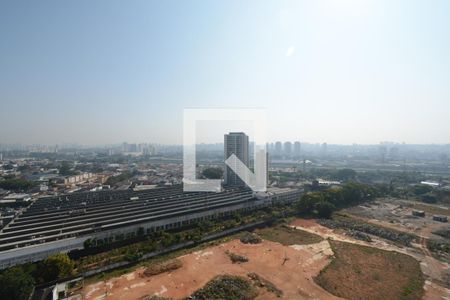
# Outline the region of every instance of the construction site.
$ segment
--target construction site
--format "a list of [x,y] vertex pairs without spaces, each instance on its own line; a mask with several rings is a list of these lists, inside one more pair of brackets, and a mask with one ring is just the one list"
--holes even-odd
[[[450,216],[450,211],[447,206],[440,204],[427,204],[415,201],[391,198],[392,199],[382,199],[343,210],[341,214],[350,216],[368,223],[391,229],[408,234],[413,238],[416,237],[416,242],[427,243],[428,248],[433,251],[433,244],[446,244],[450,242],[450,225],[447,220]],[[436,253],[438,256],[446,262],[450,262],[450,256],[447,252],[441,251]]]
[[[409,246],[393,243],[388,239],[372,234],[366,234],[371,240],[363,240],[350,234],[348,230],[340,228],[330,228],[313,219],[295,219],[289,224],[281,226],[255,230],[253,234],[257,237],[253,243],[239,235],[188,251],[177,253],[172,256],[146,262],[134,270],[101,278],[96,278],[86,282],[72,291],[69,298],[74,299],[181,299],[189,297],[193,299],[209,299],[196,296],[210,290],[213,283],[224,276],[237,276],[254,289],[252,295],[237,299],[435,299],[441,300],[450,298],[449,264],[437,259],[418,241],[412,240]],[[161,267],[161,263],[171,266],[167,268]]]

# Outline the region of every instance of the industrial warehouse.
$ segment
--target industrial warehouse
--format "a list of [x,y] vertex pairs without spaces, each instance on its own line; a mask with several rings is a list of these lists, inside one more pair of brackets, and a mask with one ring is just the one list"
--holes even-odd
[[268,206],[274,203],[291,202],[299,199],[302,190],[296,189],[270,189],[265,193],[254,194],[251,190],[241,187],[227,188],[218,193],[193,192],[189,193],[184,193],[181,185],[141,191],[112,191],[90,192],[41,198],[34,202],[0,231],[0,269],[23,263],[38,261],[58,252],[66,252],[84,248],[84,243],[87,239],[111,242],[133,237],[140,231],[147,234],[160,230],[168,230],[188,225],[205,219],[221,217],[231,213],[257,209]]

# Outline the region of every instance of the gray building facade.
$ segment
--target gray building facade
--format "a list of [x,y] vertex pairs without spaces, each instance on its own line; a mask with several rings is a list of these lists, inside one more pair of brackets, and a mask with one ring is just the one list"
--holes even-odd
[[[245,133],[241,132],[232,132],[224,135],[224,160],[228,159],[234,153],[248,168],[250,159],[249,156],[249,137]],[[244,181],[229,167],[225,165],[225,172],[224,177],[225,181],[225,185],[234,186],[245,186]]]

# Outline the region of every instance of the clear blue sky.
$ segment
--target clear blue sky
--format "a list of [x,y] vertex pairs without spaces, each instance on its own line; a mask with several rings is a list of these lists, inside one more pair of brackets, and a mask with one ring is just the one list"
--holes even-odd
[[182,109],[196,107],[266,107],[270,115],[269,140],[294,140],[335,143],[377,143],[385,140],[412,143],[450,143],[450,1],[378,0],[250,1],[0,1],[0,143],[51,143],[74,142],[89,144],[112,143],[125,141],[144,142],[182,143]]

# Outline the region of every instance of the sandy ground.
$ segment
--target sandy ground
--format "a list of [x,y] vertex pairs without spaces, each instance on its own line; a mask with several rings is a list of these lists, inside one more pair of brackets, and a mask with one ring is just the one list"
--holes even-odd
[[[229,242],[179,257],[183,263],[183,267],[174,271],[149,277],[143,275],[144,268],[140,268],[133,272],[107,281],[102,281],[85,287],[83,292],[85,299],[99,300],[104,299],[137,299],[149,295],[157,295],[177,299],[189,296],[196,290],[202,287],[210,280],[217,275],[226,274],[238,275],[246,277],[249,272],[255,272],[265,279],[270,281],[283,291],[282,299],[339,299],[324,290],[314,282],[312,278],[331,261],[329,257],[333,254],[329,244],[326,240],[316,244],[285,246],[278,243],[267,241],[255,245],[243,244],[237,239]],[[233,264],[225,253],[226,250],[249,257],[249,262],[240,264]],[[278,299],[275,295],[263,289],[259,289],[259,295],[257,299]]]
[[[107,281],[102,281],[85,287],[83,291],[83,299],[99,300],[104,299],[138,299],[145,296],[154,295],[178,299],[188,296],[203,286],[216,275],[228,274],[244,276],[250,272],[255,272],[262,277],[270,281],[283,291],[283,299],[339,299],[315,284],[312,278],[318,274],[330,261],[330,257],[333,253],[327,240],[315,244],[286,246],[268,241],[254,245],[242,244],[238,239],[229,242],[179,257],[183,263],[183,267],[175,271],[148,277],[143,276],[144,269],[140,268],[133,272]],[[443,281],[445,272],[449,272],[449,265],[434,259],[426,248],[423,240],[412,247],[399,247],[375,238],[370,243],[354,239],[338,231],[334,231],[318,224],[314,220],[296,219],[291,225],[300,229],[317,234],[326,239],[330,239],[374,247],[386,250],[395,251],[413,256],[420,262],[422,271],[426,277],[424,299],[450,300],[450,290],[444,287]],[[229,258],[225,253],[226,250],[249,257],[249,262],[241,264],[232,264]],[[275,295],[259,288],[260,293],[257,299],[277,299]]]
[[292,226],[309,232],[317,234],[325,238],[330,238],[335,240],[369,246],[391,251],[395,251],[412,256],[419,261],[422,271],[427,278],[424,287],[425,290],[424,299],[437,300],[450,300],[450,289],[446,288],[443,283],[446,279],[445,274],[450,272],[450,266],[447,264],[432,257],[425,245],[425,241],[422,237],[421,243],[416,245],[412,248],[405,247],[401,248],[383,241],[375,239],[370,243],[358,240],[352,238],[336,232],[319,224],[314,220],[296,219],[292,224]]

